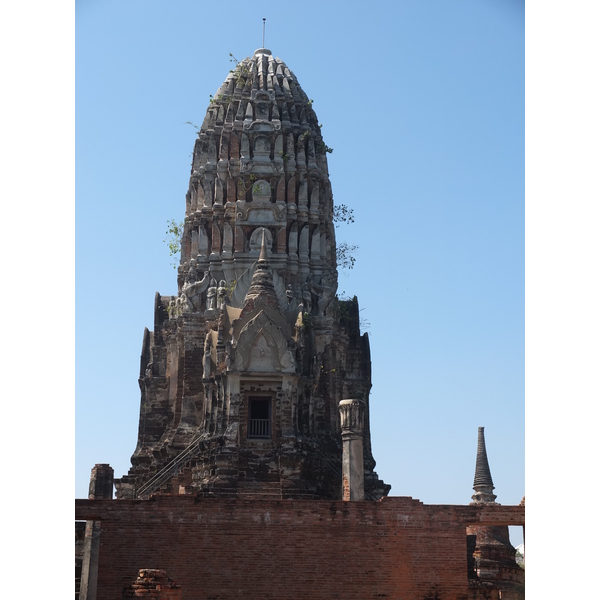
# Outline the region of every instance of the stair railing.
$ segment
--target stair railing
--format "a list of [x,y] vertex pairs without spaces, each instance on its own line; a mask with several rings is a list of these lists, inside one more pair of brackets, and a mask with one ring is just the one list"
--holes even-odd
[[164,483],[169,479],[175,476],[179,471],[183,464],[187,462],[193,453],[197,451],[200,443],[200,438],[196,438],[180,453],[172,460],[155,474],[151,479],[135,491],[135,498],[140,499],[146,499]]

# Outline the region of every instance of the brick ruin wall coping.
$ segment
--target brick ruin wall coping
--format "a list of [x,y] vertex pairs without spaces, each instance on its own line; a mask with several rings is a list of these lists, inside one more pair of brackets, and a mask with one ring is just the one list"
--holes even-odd
[[387,497],[377,502],[351,502],[320,500],[252,500],[213,498],[196,499],[192,496],[169,496],[165,495],[146,500],[97,500],[75,499],[76,520],[124,521],[157,522],[166,519],[172,522],[171,510],[182,511],[178,519],[197,521],[197,513],[205,508],[210,510],[212,519],[224,519],[230,521],[245,519],[248,513],[272,510],[273,515],[271,523],[285,524],[290,518],[295,519],[301,514],[305,519],[322,521],[322,514],[329,521],[351,515],[366,524],[382,512],[387,513],[394,510],[423,511],[434,522],[459,522],[467,526],[475,525],[498,526],[525,526],[525,505],[428,505],[410,497]]

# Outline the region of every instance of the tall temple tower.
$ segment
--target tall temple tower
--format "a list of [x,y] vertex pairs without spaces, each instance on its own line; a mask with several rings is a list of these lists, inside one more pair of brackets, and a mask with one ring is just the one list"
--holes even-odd
[[334,208],[324,140],[311,102],[288,67],[264,47],[237,64],[212,99],[196,140],[186,205],[177,296],[155,296],[154,331],[144,331],[140,370],[141,405],[138,438],[129,473],[115,482],[118,498],[144,498],[157,491],[215,496],[340,499],[342,495],[342,445],[339,404],[342,399],[361,399],[365,406],[363,444],[365,498],[376,501],[391,489],[375,473],[370,441],[369,412],[371,369],[368,334],[360,334],[358,301],[338,301]]

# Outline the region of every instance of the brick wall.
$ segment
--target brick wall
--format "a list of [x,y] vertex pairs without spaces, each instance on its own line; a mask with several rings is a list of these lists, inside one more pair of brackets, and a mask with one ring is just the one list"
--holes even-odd
[[[464,600],[468,598],[466,522],[477,522],[482,513],[465,506],[424,505],[416,500],[401,497],[387,498],[380,502],[341,502],[337,501],[200,499],[188,496],[160,496],[148,501],[77,501],[77,518],[102,518],[97,600],[113,600],[121,597],[122,590],[135,579],[139,569],[164,569],[181,587],[183,600],[240,598],[251,599],[344,599],[388,598],[414,600]],[[521,507],[498,507],[512,524],[518,524],[520,516],[513,510]],[[498,519],[498,512],[488,512],[488,519]]]

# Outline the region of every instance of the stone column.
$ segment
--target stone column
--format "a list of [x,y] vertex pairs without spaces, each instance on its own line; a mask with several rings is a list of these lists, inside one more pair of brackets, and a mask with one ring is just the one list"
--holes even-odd
[[112,499],[113,495],[114,471],[112,467],[108,464],[97,464],[92,468],[89,489],[89,500],[102,499]]
[[[101,525],[101,521],[87,521],[85,534],[81,577],[80,600],[96,600],[96,596]],[[97,464],[92,468],[89,491],[89,500],[113,499],[114,470],[108,464]]]
[[346,399],[339,402],[341,422],[341,432],[343,445],[342,468],[342,499],[345,501],[364,500],[364,472],[363,441],[364,419],[366,404],[360,399]]

